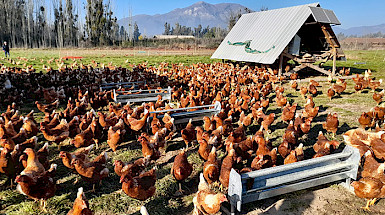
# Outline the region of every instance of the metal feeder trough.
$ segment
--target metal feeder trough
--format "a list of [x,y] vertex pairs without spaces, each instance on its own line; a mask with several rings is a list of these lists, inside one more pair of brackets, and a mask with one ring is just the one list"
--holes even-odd
[[278,166],[246,173],[242,174],[238,174],[233,168],[230,173],[228,194],[231,207],[231,214],[235,214],[236,211],[241,212],[241,205],[247,203],[256,201],[276,196],[325,184],[338,181],[344,181],[343,185],[348,188],[352,189],[350,185],[351,179],[356,179],[360,160],[360,154],[358,149],[347,145],[342,152],[321,157],[306,160],[290,164]]

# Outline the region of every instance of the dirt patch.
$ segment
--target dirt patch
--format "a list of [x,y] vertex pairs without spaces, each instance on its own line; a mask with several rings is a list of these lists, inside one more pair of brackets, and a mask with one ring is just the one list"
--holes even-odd
[[284,195],[274,198],[264,200],[260,201],[263,203],[256,203],[258,208],[254,208],[249,206],[247,215],[255,215],[260,214],[273,215],[292,215],[303,214],[316,215],[323,214],[327,215],[334,214],[339,214],[343,215],[348,214],[385,214],[385,200],[381,200],[371,207],[371,212],[367,212],[359,207],[365,206],[366,201],[357,197],[352,193],[343,187],[338,185],[332,185],[330,186],[325,186]]
[[360,57],[354,54],[347,54],[345,55],[347,59],[353,60],[357,60],[361,58]]
[[341,103],[335,104],[326,111],[331,112],[335,112],[338,114],[340,122],[340,126],[342,121],[346,123],[350,126],[354,126],[358,121],[358,119],[360,116],[362,112],[369,112],[372,107],[373,106],[368,106],[368,104],[362,104],[358,103],[356,104],[348,102],[344,102],[346,103]]
[[365,104],[363,105],[351,103],[345,102],[347,103],[342,103],[338,104],[334,103],[333,106],[333,108],[338,108],[346,110],[351,112],[358,113],[362,113],[363,111],[367,112],[371,109]]

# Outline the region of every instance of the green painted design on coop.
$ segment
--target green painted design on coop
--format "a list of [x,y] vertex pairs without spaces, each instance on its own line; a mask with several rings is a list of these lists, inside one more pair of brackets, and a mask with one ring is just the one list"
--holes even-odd
[[263,53],[267,53],[276,47],[274,45],[270,48],[264,51],[260,51],[255,49],[251,49],[250,46],[252,40],[247,40],[244,42],[237,42],[231,43],[229,40],[228,43],[229,45],[240,46],[245,46],[245,50],[247,53],[256,54]]

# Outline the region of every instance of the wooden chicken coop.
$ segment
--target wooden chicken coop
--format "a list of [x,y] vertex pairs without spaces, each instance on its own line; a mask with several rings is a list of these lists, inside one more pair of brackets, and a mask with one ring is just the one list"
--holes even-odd
[[[303,5],[279,9],[251,13],[242,15],[238,21],[222,42],[214,53],[211,58],[227,60],[239,62],[247,62],[266,65],[276,65],[279,69],[279,76],[289,60],[293,60],[297,65],[291,70],[296,72],[306,68],[310,68],[327,75],[332,74],[320,66],[329,60],[333,60],[332,76],[336,69],[336,60],[345,58],[344,54],[331,26],[334,25],[341,25],[333,11],[321,8],[319,3]],[[317,66],[315,62],[321,62]]]

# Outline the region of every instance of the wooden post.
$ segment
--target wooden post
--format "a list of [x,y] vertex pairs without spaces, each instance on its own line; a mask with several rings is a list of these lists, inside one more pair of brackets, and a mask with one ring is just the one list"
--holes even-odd
[[281,77],[282,73],[283,59],[283,53],[281,53],[279,63],[279,68],[278,77]]
[[332,73],[332,77],[336,76],[335,75],[336,67],[336,63],[337,51],[335,47],[333,47],[333,64]]

